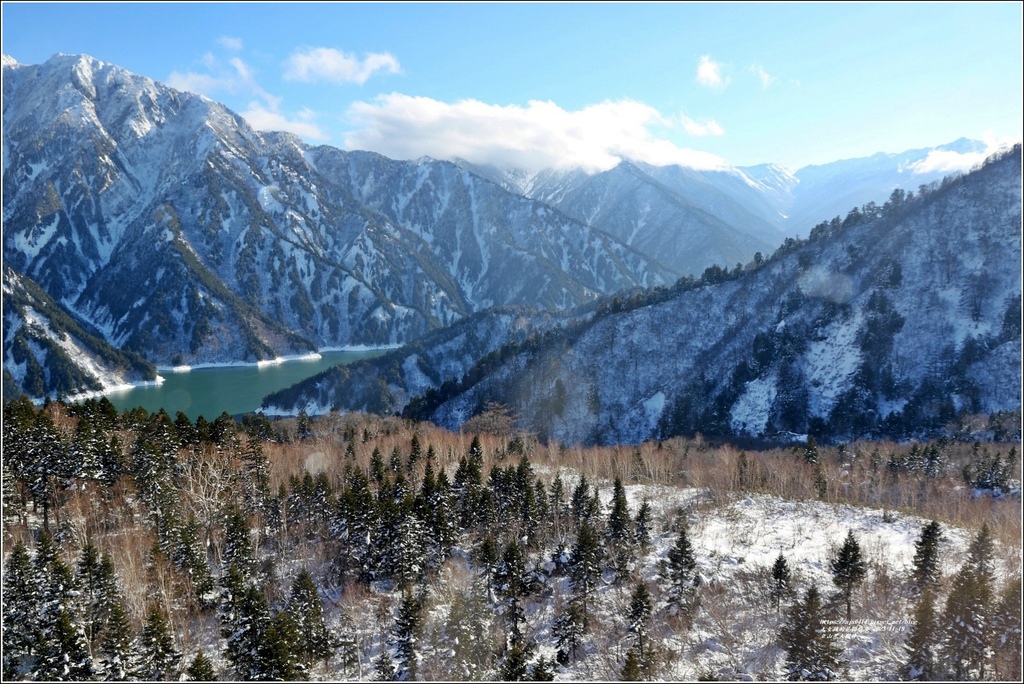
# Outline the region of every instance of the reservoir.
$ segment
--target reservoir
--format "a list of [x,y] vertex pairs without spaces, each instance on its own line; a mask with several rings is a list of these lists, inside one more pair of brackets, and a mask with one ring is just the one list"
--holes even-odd
[[109,393],[106,398],[120,411],[141,406],[151,413],[162,408],[173,418],[179,410],[194,421],[201,415],[211,421],[224,412],[233,415],[255,411],[266,394],[283,389],[337,364],[346,364],[384,354],[386,349],[356,351],[336,351],[320,352],[321,358],[295,359],[267,365],[222,366],[181,371],[163,369],[158,374],[165,379],[161,385],[143,386]]

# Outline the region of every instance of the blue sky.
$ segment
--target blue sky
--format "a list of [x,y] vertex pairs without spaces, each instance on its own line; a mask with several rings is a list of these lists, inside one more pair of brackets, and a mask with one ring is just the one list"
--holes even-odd
[[239,4],[3,3],[3,52],[26,64],[41,63],[54,53],[84,53],[162,82],[222,101],[260,129],[291,130],[309,142],[373,150],[398,158],[454,156],[532,169],[555,165],[605,169],[622,157],[707,167],[775,162],[796,169],[805,165],[942,144],[965,136],[999,143],[1020,138],[1022,115],[1022,7],[1020,3],[880,4]]

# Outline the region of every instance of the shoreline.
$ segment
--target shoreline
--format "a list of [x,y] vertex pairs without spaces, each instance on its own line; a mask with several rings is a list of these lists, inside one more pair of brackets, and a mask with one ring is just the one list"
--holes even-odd
[[253,362],[238,361],[216,362],[207,362],[174,366],[156,366],[157,372],[178,373],[186,373],[196,370],[215,369],[219,368],[268,367],[295,361],[317,361],[323,358],[322,353],[368,352],[375,351],[386,351],[397,348],[403,345],[392,345],[377,347],[362,345],[339,347],[326,347],[317,351],[303,354],[279,356],[272,359],[265,359]]

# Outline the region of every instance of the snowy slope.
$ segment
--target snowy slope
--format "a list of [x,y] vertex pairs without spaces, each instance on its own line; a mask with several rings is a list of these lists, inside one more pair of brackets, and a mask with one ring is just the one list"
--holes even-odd
[[502,363],[434,398],[415,415],[456,427],[487,401],[505,402],[539,433],[576,443],[637,442],[661,435],[684,433],[772,435],[777,432],[826,434],[838,438],[869,434],[903,435],[937,429],[961,412],[1011,411],[1020,407],[1020,149],[923,197],[864,216],[859,212],[805,243],[791,240],[762,266],[739,273],[710,273],[701,281],[682,280],[670,292],[651,292],[648,304],[600,310],[591,321],[548,338],[537,347],[508,354]]

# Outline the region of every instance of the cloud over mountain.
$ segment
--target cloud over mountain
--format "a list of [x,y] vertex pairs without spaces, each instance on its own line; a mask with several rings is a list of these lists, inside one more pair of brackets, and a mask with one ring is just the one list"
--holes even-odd
[[[724,160],[712,154],[679,147],[663,134],[675,124],[655,109],[643,103],[629,100],[607,101],[571,112],[550,101],[531,101],[525,106],[488,104],[475,99],[449,103],[430,98],[394,93],[378,97],[372,102],[357,102],[349,110],[349,119],[357,128],[344,138],[349,149],[371,149],[390,157],[408,159],[426,156],[441,158],[461,158],[471,162],[536,171],[545,168],[582,168],[590,173],[610,169],[626,158],[656,165],[676,164],[697,169],[724,169],[728,166]],[[694,125],[704,126],[711,135],[722,130],[714,121]]]

